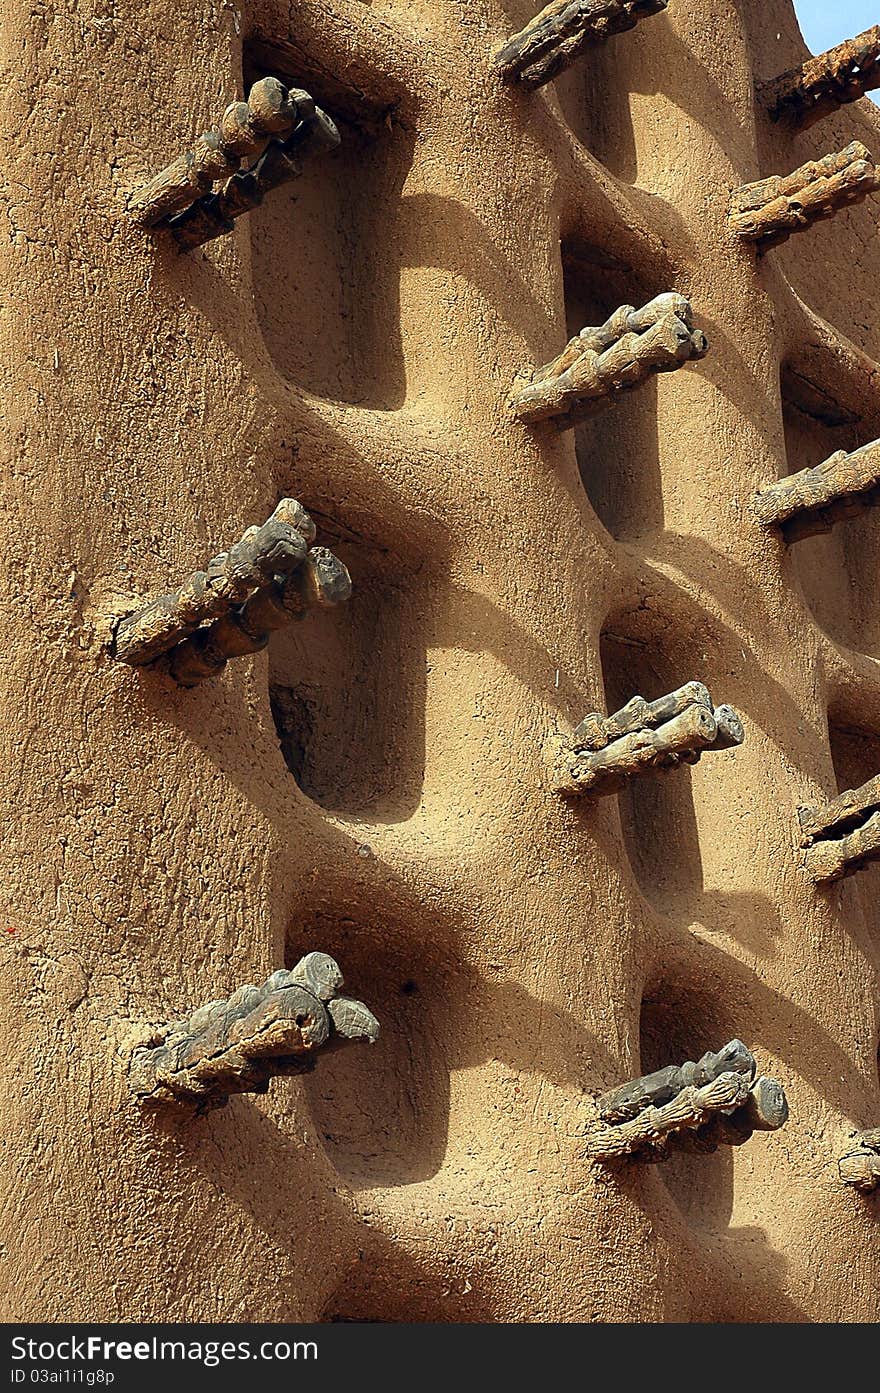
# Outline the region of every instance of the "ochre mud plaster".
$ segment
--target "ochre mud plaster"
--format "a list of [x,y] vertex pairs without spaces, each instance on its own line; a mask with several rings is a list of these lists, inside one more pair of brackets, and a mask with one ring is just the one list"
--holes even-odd
[[[751,512],[751,498],[773,480],[879,437],[876,196],[760,255],[730,233],[732,191],[859,141],[879,155],[880,115],[863,99],[799,132],[769,119],[753,88],[807,58],[789,1],[680,0],[594,50],[537,93],[501,83],[491,57],[538,9],[533,0],[309,0],[247,4],[85,0],[74,8],[37,9],[13,0],[4,19],[3,392],[6,422],[3,675],[3,1304],[5,1319],[760,1320],[873,1320],[880,1269],[877,1198],[840,1183],[837,1161],[878,1121],[878,917],[870,870],[818,889],[799,864],[797,806],[820,806],[879,770],[836,771],[829,738],[880,749],[876,511],[790,549]],[[377,1045],[324,1055],[316,1072],[198,1117],[145,1116],[128,1091],[125,1053],[140,1022],[172,1019],[315,950],[330,954],[382,1024]],[[300,500],[353,578],[349,605],[296,624],[192,690],[109,657],[112,620],[201,565],[288,495]],[[137,228],[126,199],[268,72],[310,92],[339,126],[342,144],[203,249],[181,256],[169,235]],[[584,1157],[584,1097],[740,1037],[787,1092],[790,1121],[742,1147],[608,1171]],[[687,297],[712,347],[705,360],[646,384],[574,432],[527,427],[507,409],[510,385],[587,325],[671,289]],[[702,681],[743,716],[744,744],[592,804],[558,798],[547,779],[546,741],[583,717],[670,692],[684,680]],[[835,548],[821,597],[807,561],[824,544]]]

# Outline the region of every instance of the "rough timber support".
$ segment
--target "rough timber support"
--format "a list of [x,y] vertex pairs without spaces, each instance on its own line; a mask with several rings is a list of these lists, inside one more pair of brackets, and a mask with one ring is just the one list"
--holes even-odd
[[270,191],[300,177],[304,160],[338,147],[341,138],[334,123],[320,108],[315,108],[312,113],[301,121],[287,140],[272,140],[254,166],[233,175],[219,192],[207,194],[170,219],[167,225],[182,252],[189,251],[233,230],[235,220],[256,208]]
[[590,1158],[610,1162],[628,1157],[651,1162],[665,1159],[671,1148],[710,1152],[721,1144],[738,1145],[748,1140],[755,1130],[777,1130],[789,1116],[784,1090],[776,1080],[756,1075],[756,1060],[741,1040],[733,1040],[716,1054],[708,1053],[697,1062],[687,1062],[635,1080],[599,1097],[595,1106],[600,1117],[587,1126],[585,1151]]
[[880,25],[876,25],[857,36],[758,86],[758,96],[773,120],[784,120],[804,129],[849,103],[880,87]]
[[209,190],[212,184],[233,174],[238,168],[242,158],[255,158],[263,152],[271,136],[291,133],[298,122],[315,113],[314,101],[307,93],[288,89],[275,77],[267,77],[254,84],[246,102],[232,102],[225,110],[218,124],[200,137],[194,144],[133,193],[129,201],[129,211],[140,226],[149,227],[185,208]]
[[306,510],[294,499],[284,498],[264,525],[250,528],[230,550],[213,557],[205,569],[192,573],[176,591],[162,594],[116,623],[113,656],[132,666],[144,666],[169,652],[171,673],[183,686],[191,686],[221,670],[227,659],[264,648],[270,632],[301,616],[311,604],[330,606],[346,600],[351,592],[350,577],[342,562],[324,547],[310,548],[317,531]]
[[819,882],[830,882],[852,875],[868,862],[880,859],[880,774],[856,789],[846,791],[833,800],[819,808],[803,806],[797,810],[802,836],[803,863],[813,879]]
[[313,547],[307,554],[301,567],[285,577],[276,577],[271,584],[260,589],[239,609],[228,614],[175,647],[170,654],[169,669],[172,676],[181,686],[190,687],[221,672],[230,658],[260,651],[268,642],[271,633],[304,616],[311,606],[332,607],[348,599],[352,589],[349,573],[343,563],[325,547]]
[[754,1055],[742,1041],[734,1039],[717,1052],[707,1052],[697,1061],[686,1061],[681,1065],[670,1065],[649,1075],[641,1076],[601,1095],[596,1102],[596,1108],[602,1121],[613,1124],[630,1120],[650,1106],[659,1106],[669,1102],[685,1087],[702,1086],[711,1082],[723,1073],[732,1072],[744,1075],[751,1081],[756,1075],[756,1063]]
[[874,441],[851,453],[840,450],[815,468],[805,469],[760,491],[753,500],[753,510],[761,523],[767,526],[779,526],[787,543],[830,531],[835,524],[880,503],[880,441]]
[[554,360],[533,372],[529,381],[514,391],[510,408],[524,423],[533,424],[551,420],[562,431],[611,404],[620,393],[637,387],[653,374],[675,370],[692,360],[704,357],[709,348],[703,332],[694,329],[691,303],[682,295],[664,292],[639,309],[623,304],[602,326],[583,328]]
[[316,1050],[334,1043],[359,1040],[374,1043],[379,1033],[378,1022],[364,1004],[338,994],[344,980],[336,962],[325,953],[309,953],[291,971],[277,970],[262,985],[243,984],[230,998],[211,1001],[182,1020],[157,1028],[150,1042],[133,1049],[129,1071],[130,1088],[140,1101],[151,1103],[196,1103],[202,1106],[221,1107],[234,1092],[266,1092],[272,1077],[304,1072],[314,1066]]
[[756,243],[763,250],[781,244],[795,232],[832,216],[840,209],[862,200],[880,188],[880,176],[869,151],[860,141],[853,141],[843,150],[806,163],[786,176],[775,175],[741,187],[732,194],[729,207],[731,229],[739,239]]
[[855,1148],[839,1159],[838,1168],[841,1183],[866,1193],[880,1186],[880,1127],[858,1133],[855,1137]]
[[494,63],[504,82],[519,84],[527,89],[536,89],[550,81],[576,61],[587,48],[615,34],[631,29],[642,19],[660,12],[666,8],[669,0],[553,0],[495,54]]
[[672,768],[682,763],[697,763],[705,750],[730,748],[741,744],[745,736],[739,714],[726,704],[714,708],[708,691],[701,683],[692,682],[651,703],[636,695],[619,711],[607,717],[594,712],[585,717],[556,756],[552,781],[555,791],[566,796],[601,796],[617,792],[630,780],[650,772]]

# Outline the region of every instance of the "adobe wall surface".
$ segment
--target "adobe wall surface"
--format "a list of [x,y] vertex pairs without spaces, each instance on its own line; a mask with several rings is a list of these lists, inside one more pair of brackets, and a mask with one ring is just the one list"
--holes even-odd
[[[799,865],[796,811],[880,772],[880,631],[877,512],[787,551],[748,511],[760,485],[880,435],[877,197],[761,256],[731,238],[725,212],[732,188],[860,139],[880,156],[880,114],[865,100],[795,135],[770,125],[752,87],[807,56],[789,0],[678,0],[532,96],[499,85],[490,54],[535,12],[533,0],[235,3],[95,0],[61,8],[12,3],[4,23],[2,395],[8,422],[4,473],[3,886],[2,1316],[8,1320],[856,1321],[875,1318],[880,1262],[877,1201],[842,1188],[835,1165],[854,1129],[880,1125],[877,869],[819,891]],[[314,950],[330,952],[383,1024],[379,1043],[321,1058],[314,1074],[205,1114],[144,1118],[128,1094],[124,1050],[134,1021],[168,1019]],[[109,616],[177,580],[268,515],[283,493],[301,499],[350,570],[356,591],[345,612],[306,621],[191,692],[159,670],[135,672],[108,657]],[[130,224],[125,199],[267,70],[308,88],[339,121],[343,146],[223,238],[188,256]],[[790,1123],[741,1147],[608,1173],[582,1157],[584,1098],[646,1069],[713,1050],[738,1035],[788,1090]],[[571,331],[667,289],[687,294],[712,346],[705,360],[650,383],[574,433],[524,427],[506,408],[515,374],[553,357]],[[560,800],[547,785],[546,739],[585,714],[692,679],[743,713],[745,744],[590,805]],[[297,779],[282,754],[272,707],[294,711]]]

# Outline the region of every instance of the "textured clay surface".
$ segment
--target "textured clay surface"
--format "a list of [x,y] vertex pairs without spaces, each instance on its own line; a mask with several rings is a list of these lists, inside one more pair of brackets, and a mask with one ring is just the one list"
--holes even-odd
[[[875,1318],[880,1262],[877,1198],[840,1185],[836,1165],[857,1130],[878,1126],[878,868],[818,889],[801,866],[796,806],[818,806],[880,772],[880,515],[875,510],[789,549],[749,509],[760,487],[880,436],[877,197],[838,213],[763,256],[731,235],[726,211],[734,189],[860,141],[880,155],[880,115],[866,98],[799,132],[771,122],[753,88],[808,56],[788,0],[676,0],[533,94],[500,82],[491,56],[536,13],[534,0],[86,1],[61,8],[10,0],[2,27],[4,520],[2,870],[3,895],[2,1316],[8,1320],[856,1321]],[[322,1056],[314,1073],[204,1115],[144,1116],[128,1092],[125,1049],[142,1022],[174,1019],[316,949],[331,955],[382,1023],[378,1044]],[[176,584],[288,496],[300,499],[354,580],[349,605],[307,618],[189,692],[159,668],[135,671],[108,656],[111,617]],[[308,89],[338,123],[343,143],[218,240],[187,256],[128,217],[126,199],[267,72]],[[790,1122],[740,1147],[607,1172],[584,1157],[585,1096],[736,1038],[786,1087]],[[667,290],[687,295],[712,348],[705,360],[649,382],[569,433],[520,423],[507,406],[514,380],[557,355],[571,334]],[[584,716],[701,680],[742,713],[746,742],[592,804],[558,798],[547,780],[547,744]]]

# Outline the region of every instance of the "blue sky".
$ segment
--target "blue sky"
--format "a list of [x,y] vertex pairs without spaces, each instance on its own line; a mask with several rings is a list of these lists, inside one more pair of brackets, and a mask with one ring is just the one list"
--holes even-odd
[[819,53],[865,30],[880,22],[880,0],[830,0],[794,0],[795,8],[805,40],[814,53]]

